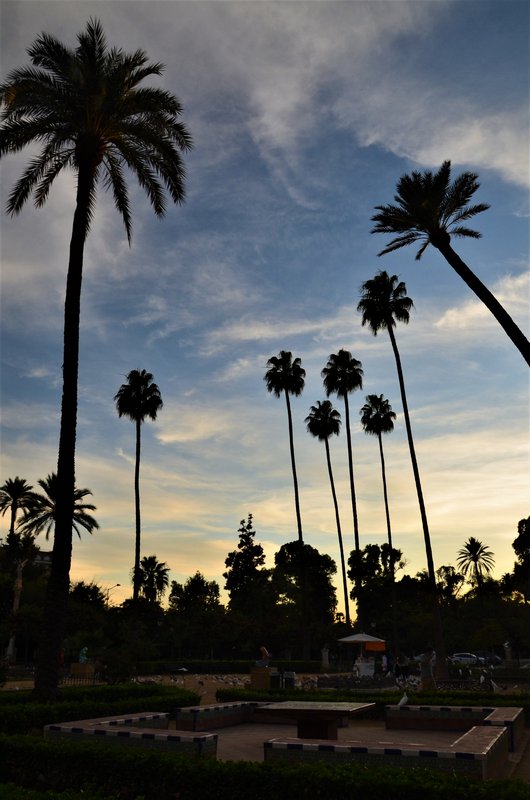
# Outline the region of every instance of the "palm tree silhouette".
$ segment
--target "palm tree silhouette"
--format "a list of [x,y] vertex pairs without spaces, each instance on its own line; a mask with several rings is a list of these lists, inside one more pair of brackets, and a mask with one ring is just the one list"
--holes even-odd
[[169,569],[166,562],[158,562],[156,555],[145,556],[141,559],[139,567],[139,584],[141,592],[148,602],[154,603],[161,599],[169,584]]
[[329,442],[329,437],[333,435],[339,435],[341,422],[340,412],[336,411],[329,400],[325,400],[310,407],[310,412],[305,421],[308,432],[315,437],[324,442],[325,446],[328,471],[335,513],[341,563],[345,609],[346,625],[351,626],[349,606],[349,598],[346,574],[346,567],[340,518],[331,461]]
[[[59,481],[56,473],[52,473],[37,482],[44,492],[44,494],[35,493],[31,505],[26,511],[19,525],[21,533],[35,536],[43,532],[47,541],[56,523],[58,513]],[[87,512],[96,510],[96,506],[90,503],[81,502],[88,496],[93,494],[88,488],[80,489],[74,488],[74,500],[72,524],[72,528],[81,539],[81,528],[91,534],[99,525],[95,518]]]
[[135,556],[133,570],[133,602],[137,601],[140,589],[140,573],[141,529],[140,498],[140,488],[139,484],[141,445],[141,425],[147,416],[154,421],[163,404],[159,388],[153,381],[153,375],[145,370],[131,370],[127,376],[127,383],[122,384],[114,398],[119,417],[126,416],[135,423],[136,431],[136,448],[134,481],[135,501]]
[[362,389],[363,370],[361,362],[352,357],[349,351],[342,349],[336,354],[331,354],[327,363],[321,373],[324,380],[324,387],[328,397],[334,393],[344,401],[349,471],[354,531],[355,548],[358,558],[360,551],[359,529],[355,486],[354,480],[353,451],[351,437],[350,416],[348,395],[357,389]]
[[382,478],[389,550],[389,564],[391,583],[393,614],[393,639],[394,652],[396,655],[398,650],[397,633],[397,604],[395,584],[395,564],[389,508],[386,476],[385,463],[382,439],[382,434],[392,432],[394,428],[394,421],[396,417],[388,400],[381,395],[370,394],[366,396],[366,402],[360,411],[363,430],[369,435],[377,436],[379,445]]
[[485,545],[474,537],[470,536],[463,546],[458,552],[457,565],[466,577],[471,573],[473,581],[479,594],[481,593],[485,575],[490,574],[494,566],[494,553]]
[[397,205],[384,205],[375,207],[378,212],[371,219],[376,223],[371,233],[383,233],[398,234],[379,255],[386,254],[413,243],[422,242],[415,260],[420,260],[429,243],[437,248],[447,261],[495,317],[526,360],[530,365],[530,343],[497,299],[470,268],[463,262],[451,246],[451,237],[480,238],[480,233],[460,224],[490,207],[486,204],[467,205],[480,185],[477,174],[469,172],[462,173],[451,183],[451,161],[445,161],[435,175],[428,170],[422,173],[415,171],[410,175],[403,175],[397,183],[395,199]]
[[0,133],[0,156],[21,151],[26,145],[35,143],[41,146],[40,154],[34,156],[11,192],[7,206],[8,213],[18,214],[32,193],[38,208],[46,202],[52,184],[59,173],[70,167],[76,175],[76,198],[70,246],[65,300],[63,350],[63,386],[57,473],[58,493],[53,554],[45,604],[45,627],[40,647],[35,686],[36,693],[42,697],[55,695],[59,679],[58,658],[65,630],[71,556],[77,413],[80,305],[84,247],[94,212],[98,182],[112,190],[114,203],[123,220],[129,242],[131,237],[131,216],[124,172],[126,168],[135,173],[157,216],[163,217],[166,207],[166,192],[174,203],[183,203],[185,174],[180,153],[191,148],[191,139],[185,127],[179,120],[182,110],[177,98],[165,90],[138,86],[146,77],[161,75],[162,64],[148,62],[146,54],[140,50],[127,54],[116,48],[109,49],[99,20],[91,20],[78,36],[78,48],[71,50],[50,34],[40,34],[28,50],[32,65],[13,70],[0,87],[3,127]]
[[282,350],[277,357],[273,356],[267,362],[268,369],[264,377],[268,391],[279,398],[283,392],[285,397],[287,409],[289,438],[291,461],[295,498],[295,508],[296,512],[299,542],[303,543],[303,538],[298,485],[295,459],[293,430],[291,408],[289,395],[300,396],[305,384],[305,371],[302,367],[300,358],[292,359],[292,352]]
[[396,363],[409,449],[419,505],[425,544],[429,580],[433,601],[433,615],[435,644],[437,656],[437,674],[441,677],[447,676],[447,669],[443,636],[437,593],[436,577],[427,517],[413,438],[401,360],[394,331],[396,320],[408,324],[413,301],[406,294],[405,282],[399,282],[396,275],[389,276],[385,271],[379,271],[374,278],[363,283],[361,289],[362,295],[357,307],[362,315],[362,325],[367,324],[375,337],[380,330],[386,329],[389,335]]
[[[29,560],[33,558],[36,551],[33,536],[16,534],[15,529],[17,515],[19,510],[25,512],[30,508],[35,499],[35,493],[31,490],[34,488],[23,479],[17,476],[13,479],[7,479],[0,489],[0,513],[3,517],[9,510],[10,516],[10,522],[9,531],[6,540],[6,546],[14,555],[15,574],[12,611],[14,620],[19,612],[23,583],[23,571]],[[7,663],[14,663],[16,658],[15,645],[15,629],[11,633],[6,652]]]

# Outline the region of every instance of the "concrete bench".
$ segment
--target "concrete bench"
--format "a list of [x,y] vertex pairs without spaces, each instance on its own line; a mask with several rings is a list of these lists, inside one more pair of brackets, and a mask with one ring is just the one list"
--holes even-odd
[[51,724],[44,727],[44,738],[50,740],[67,739],[111,746],[138,747],[144,749],[153,749],[199,756],[217,756],[217,734],[191,734],[187,731],[168,731],[169,714],[162,712],[150,712],[140,714],[125,715]]
[[202,731],[215,729],[245,723],[251,721],[255,709],[258,703],[250,701],[224,703],[199,706],[180,707],[173,710],[178,730]]
[[360,741],[337,741],[321,740],[309,741],[293,738],[275,738],[264,743],[264,761],[281,761],[297,762],[324,761],[344,763],[356,762],[398,767],[425,767],[439,771],[464,774],[482,780],[507,777],[510,769],[508,754],[509,739],[507,728],[493,727],[474,727],[451,745],[428,748],[406,744],[391,746],[383,742],[374,742],[367,745]]
[[447,706],[412,706],[408,705],[400,706],[385,706],[385,725],[387,729],[429,730],[452,731],[467,731],[476,725],[506,727],[509,733],[510,751],[515,752],[524,735],[525,723],[523,709],[514,707],[469,707]]

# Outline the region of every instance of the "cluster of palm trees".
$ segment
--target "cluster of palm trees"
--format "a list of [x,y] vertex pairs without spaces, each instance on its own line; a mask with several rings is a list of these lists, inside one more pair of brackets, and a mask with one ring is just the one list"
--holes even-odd
[[[163,68],[160,63],[150,63],[142,49],[129,54],[108,45],[101,23],[93,18],[78,36],[78,47],[71,49],[49,34],[40,34],[28,50],[32,65],[12,70],[0,87],[1,121],[0,156],[21,151],[28,145],[39,144],[40,152],[34,156],[9,195],[7,212],[18,215],[32,194],[37,208],[45,203],[54,180],[63,170],[72,169],[76,176],[76,194],[66,282],[63,343],[63,382],[56,490],[55,530],[51,571],[47,587],[45,622],[35,686],[40,697],[54,696],[58,683],[58,656],[65,631],[74,517],[80,307],[84,249],[94,211],[98,183],[110,189],[130,242],[132,226],[125,170],[133,171],[158,217],[165,214],[167,198],[178,205],[184,201],[185,172],[182,157],[192,146],[190,134],[180,119],[183,110],[177,98],[168,91],[140,86],[147,77],[160,75]],[[480,236],[460,223],[487,209],[486,204],[468,205],[479,184],[475,175],[466,172],[450,184],[450,162],[445,162],[437,174],[414,172],[400,180],[395,198],[397,205],[378,206],[374,231],[399,234],[383,252],[389,252],[419,240],[422,244],[417,259],[429,243],[436,247],[496,317],[530,365],[530,344],[500,304],[450,247],[451,236]],[[372,291],[362,299],[363,323],[368,322],[374,332],[387,327],[395,353],[403,400],[404,388],[393,328],[396,320],[408,316],[404,298],[395,295],[400,311],[382,307],[377,313]],[[430,577],[435,580],[427,523],[412,443],[408,410],[403,406],[423,524]],[[303,371],[298,363],[289,378],[293,383],[285,392],[290,425],[289,393],[296,394]],[[373,285],[388,283],[389,276],[382,272]],[[297,504],[298,536],[302,542],[300,511]],[[351,471],[352,503],[355,515],[353,467]],[[137,533],[139,529],[139,505],[137,501]],[[293,479],[297,481],[292,451]]]

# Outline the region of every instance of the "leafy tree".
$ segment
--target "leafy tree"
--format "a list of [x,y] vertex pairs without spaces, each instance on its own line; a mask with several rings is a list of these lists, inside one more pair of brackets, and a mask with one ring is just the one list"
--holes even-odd
[[163,404],[159,388],[153,381],[153,375],[145,370],[131,370],[127,376],[127,383],[122,384],[114,398],[119,417],[125,416],[135,423],[136,435],[136,447],[134,480],[135,502],[135,554],[133,570],[133,602],[138,599],[140,588],[141,516],[140,509],[140,488],[139,484],[141,445],[141,426],[147,416],[154,421]]
[[305,371],[302,367],[300,358],[292,359],[292,352],[281,350],[278,357],[272,356],[267,363],[268,369],[264,377],[268,391],[279,398],[283,393],[285,397],[287,410],[291,461],[295,498],[295,504],[299,541],[303,543],[303,538],[296,467],[295,460],[292,418],[289,396],[301,396],[305,383]]
[[374,278],[363,283],[361,299],[356,308],[362,313],[362,325],[368,324],[374,336],[381,330],[387,329],[389,335],[396,363],[407,436],[422,524],[433,607],[434,642],[437,654],[437,676],[443,678],[447,676],[444,639],[437,594],[436,577],[428,523],[413,437],[401,360],[394,331],[396,320],[408,324],[413,301],[406,294],[405,282],[399,282],[396,275],[389,276],[385,271],[379,271]]
[[194,576],[189,577],[184,585],[174,581],[171,582],[171,589],[169,597],[169,607],[185,614],[192,611],[206,611],[220,606],[220,588],[216,581],[208,581],[198,570]]
[[[32,504],[25,513],[20,523],[21,532],[36,535],[44,531],[47,540],[57,520],[59,497],[59,481],[56,473],[51,473],[46,478],[38,481],[39,486],[43,489],[44,494],[35,493]],[[93,530],[98,529],[99,525],[96,519],[87,512],[97,510],[93,504],[80,502],[93,493],[88,489],[74,489],[73,498],[74,502],[73,509],[72,528],[81,539],[81,528],[92,534]]]
[[317,401],[316,406],[311,406],[310,413],[305,420],[308,432],[325,443],[326,458],[335,514],[340,555],[344,597],[346,623],[349,627],[351,623],[350,616],[344,550],[339,511],[332,468],[329,443],[329,436],[334,435],[339,435],[341,422],[340,413],[334,409],[330,401]]
[[248,613],[251,608],[254,614],[256,609],[262,605],[259,599],[271,593],[269,588],[271,570],[264,569],[265,557],[263,547],[255,542],[255,532],[253,528],[253,516],[249,513],[246,522],[243,518],[240,523],[238,549],[230,552],[225,560],[226,572],[222,573],[226,581],[224,588],[228,591],[230,599],[229,604],[230,610],[238,610]]
[[355,547],[356,551],[360,552],[359,529],[354,476],[353,451],[351,436],[349,401],[349,394],[362,387],[363,371],[361,362],[354,358],[349,351],[342,349],[336,354],[331,354],[327,363],[321,372],[327,396],[335,394],[343,399],[345,411],[345,423],[347,442],[350,485],[353,519]]
[[463,546],[458,552],[457,565],[466,577],[470,574],[472,583],[477,589],[479,594],[483,587],[485,577],[490,574],[494,566],[494,554],[489,548],[474,537],[470,536]]
[[141,559],[139,567],[139,581],[140,592],[147,601],[151,603],[155,603],[161,600],[169,584],[169,569],[166,562],[158,562],[156,555],[145,556]]
[[447,565],[443,565],[437,569],[438,587],[440,597],[443,603],[454,610],[456,609],[456,603],[459,592],[465,580],[465,576],[457,572],[453,566]]
[[396,655],[398,651],[397,632],[397,602],[394,575],[394,564],[392,560],[393,549],[391,523],[390,518],[382,435],[393,431],[396,417],[388,400],[381,395],[370,394],[366,396],[366,403],[361,409],[361,424],[364,430],[368,435],[377,436],[379,446],[385,511],[389,549],[391,559],[390,564],[392,599],[393,637],[393,648]]
[[163,217],[166,206],[165,189],[174,203],[181,203],[184,198],[184,172],[181,153],[191,147],[190,135],[179,119],[182,109],[177,99],[166,90],[138,86],[146,77],[161,75],[162,64],[149,63],[143,50],[128,54],[116,48],[109,49],[100,21],[92,20],[78,37],[78,48],[71,50],[50,34],[40,34],[27,52],[33,65],[13,70],[0,87],[3,126],[0,132],[0,156],[17,152],[34,143],[41,145],[40,153],[34,156],[12,191],[7,204],[7,213],[18,214],[32,193],[38,208],[46,202],[53,180],[65,169],[72,169],[76,176],[76,198],[69,257],[64,318],[63,386],[57,473],[59,491],[52,563],[46,601],[45,621],[35,686],[38,696],[54,696],[58,685],[58,658],[65,629],[71,558],[77,414],[80,303],[84,249],[94,211],[97,184],[101,178],[105,187],[112,190],[115,205],[124,222],[127,238],[131,239],[131,217],[124,169],[135,173],[157,216]]
[[228,633],[225,626],[225,610],[220,601],[220,588],[216,581],[209,581],[198,571],[182,585],[172,580],[169,601],[169,616],[174,638],[178,644],[180,653],[188,657],[213,658],[214,649],[221,646]]
[[106,595],[99,585],[94,582],[87,583],[82,580],[73,584],[70,590],[70,600],[79,603],[90,604],[101,609],[107,608]]
[[431,171],[419,172],[415,171],[410,175],[403,175],[398,182],[394,199],[397,205],[384,205],[375,207],[378,212],[371,219],[376,223],[371,233],[383,233],[398,234],[379,255],[391,252],[403,247],[420,241],[421,245],[415,259],[420,260],[429,243],[435,247],[495,317],[526,360],[530,365],[530,343],[500,303],[478,277],[460,258],[450,245],[451,237],[480,238],[480,233],[460,224],[488,209],[490,205],[484,204],[469,205],[470,200],[479,187],[478,176],[470,172],[464,172],[451,182],[451,161],[445,161],[435,175]]

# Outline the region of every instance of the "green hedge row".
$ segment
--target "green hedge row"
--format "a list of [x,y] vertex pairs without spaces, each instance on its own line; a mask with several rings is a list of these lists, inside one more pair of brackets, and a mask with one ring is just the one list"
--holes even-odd
[[[181,671],[184,667],[189,673],[196,674],[249,674],[251,667],[256,663],[251,660],[226,660],[222,661],[202,660],[186,660],[179,661],[142,661],[137,664],[138,675],[172,674]],[[291,671],[302,673],[319,674],[321,670],[321,662],[312,660],[304,661],[280,660],[274,659],[271,663],[271,667],[276,667],[284,671]]]
[[12,784],[0,784],[0,796],[1,800],[113,800],[117,797],[104,796],[99,793],[88,793],[84,791],[64,791],[59,792],[52,790],[43,790],[28,789]]
[[200,696],[194,692],[183,689],[170,687],[151,687],[151,693],[135,692],[123,693],[111,700],[101,695],[95,686],[91,693],[79,698],[71,697],[65,692],[64,699],[54,703],[35,703],[28,697],[25,703],[7,704],[0,706],[0,732],[9,734],[22,733],[33,733],[39,735],[45,725],[60,722],[94,718],[103,716],[144,711],[170,711],[177,706],[199,704]]
[[[348,798],[398,800],[448,800],[530,800],[530,784],[509,780],[478,783],[467,778],[445,775],[426,770],[402,769],[356,765],[307,764],[303,765],[248,762],[221,762],[207,758],[199,759],[137,750],[130,752],[65,741],[47,742],[20,736],[0,737],[0,783],[14,783],[32,789],[97,793],[126,800],[166,800],[177,797],[181,800],[227,800],[294,800],[344,800]],[[31,764],[31,770],[20,771],[20,764]]]

